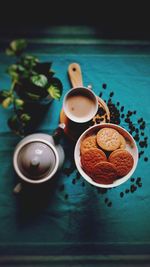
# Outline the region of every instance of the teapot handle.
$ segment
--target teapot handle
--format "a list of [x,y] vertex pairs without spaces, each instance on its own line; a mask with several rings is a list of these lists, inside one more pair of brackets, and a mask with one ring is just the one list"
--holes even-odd
[[58,125],[58,127],[54,132],[52,136],[55,144],[58,144],[61,137],[64,133],[64,130],[66,126],[64,123],[62,123]]

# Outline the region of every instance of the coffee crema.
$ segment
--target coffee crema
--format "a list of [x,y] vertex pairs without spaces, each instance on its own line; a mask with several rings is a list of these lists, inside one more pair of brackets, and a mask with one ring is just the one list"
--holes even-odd
[[73,116],[79,118],[85,118],[91,116],[93,113],[95,109],[95,103],[94,99],[93,99],[87,94],[77,93],[79,94],[74,94],[69,96],[66,101],[66,107],[68,112]]

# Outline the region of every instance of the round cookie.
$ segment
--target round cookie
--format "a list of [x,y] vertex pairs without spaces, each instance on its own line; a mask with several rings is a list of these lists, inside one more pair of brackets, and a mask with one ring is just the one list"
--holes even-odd
[[97,142],[99,146],[103,149],[107,151],[113,151],[119,148],[120,144],[121,144],[120,135],[115,129],[109,128],[102,128],[97,134]]
[[83,168],[86,173],[91,174],[94,166],[99,162],[103,161],[107,161],[107,158],[104,152],[101,150],[97,148],[92,148],[88,150],[84,152],[85,153],[81,155],[81,163]]
[[115,167],[112,163],[106,162],[102,162],[98,163],[94,166],[93,171],[91,176],[94,181],[101,184],[110,184],[114,182],[117,177],[117,171]]
[[120,134],[120,145],[119,149],[125,149],[126,147],[126,142],[124,137]]
[[81,144],[80,149],[81,154],[82,154],[88,150],[92,148],[97,148],[98,147],[96,139],[96,136],[94,135],[90,136],[89,136],[84,139]]
[[117,149],[119,150],[114,151],[110,154],[109,159],[108,159],[110,163],[114,164],[115,168],[116,166],[118,176],[121,177],[122,177],[128,174],[131,169],[132,169],[134,162],[132,155],[126,150],[122,149]]

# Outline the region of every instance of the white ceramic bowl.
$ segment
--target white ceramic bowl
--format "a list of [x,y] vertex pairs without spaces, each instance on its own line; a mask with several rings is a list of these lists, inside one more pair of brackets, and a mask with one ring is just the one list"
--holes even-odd
[[[131,177],[135,170],[138,162],[138,149],[135,141],[129,132],[123,128],[117,125],[109,123],[101,123],[103,124],[95,125],[89,128],[84,132],[82,134],[79,138],[76,144],[75,148],[74,155],[76,166],[79,172],[86,181],[95,186],[103,188],[110,188],[118,186],[122,184],[128,180]],[[93,181],[92,178],[87,175],[82,168],[80,160],[80,146],[82,142],[86,137],[96,133],[101,129],[106,127],[108,128],[112,128],[118,131],[126,140],[126,150],[128,150],[131,154],[133,156],[134,162],[133,166],[130,172],[125,176],[121,178],[117,179],[111,184],[100,184]]]

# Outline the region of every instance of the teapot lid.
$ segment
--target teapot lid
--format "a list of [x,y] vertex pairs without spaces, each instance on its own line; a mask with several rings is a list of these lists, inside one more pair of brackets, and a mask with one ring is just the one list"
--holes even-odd
[[27,179],[38,180],[46,177],[52,173],[56,165],[56,156],[53,149],[47,144],[45,142],[37,141],[33,141],[28,143],[21,147],[17,156],[17,162],[18,168],[20,171]]

